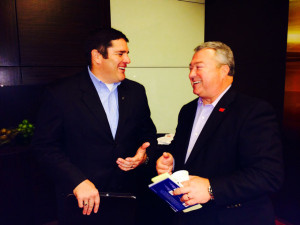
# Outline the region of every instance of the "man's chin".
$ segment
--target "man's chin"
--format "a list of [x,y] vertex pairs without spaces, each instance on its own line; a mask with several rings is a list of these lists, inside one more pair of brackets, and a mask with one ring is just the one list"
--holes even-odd
[[200,96],[200,92],[197,90],[193,89],[193,93],[198,96]]
[[126,77],[124,73],[124,76],[123,76],[119,78],[119,82],[123,81]]

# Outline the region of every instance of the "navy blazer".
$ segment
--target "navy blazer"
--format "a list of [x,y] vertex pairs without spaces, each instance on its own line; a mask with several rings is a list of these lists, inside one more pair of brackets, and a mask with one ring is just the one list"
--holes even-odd
[[65,79],[47,88],[38,118],[35,135],[32,144],[38,159],[42,165],[44,165],[55,181],[58,187],[59,192],[64,196],[71,194],[73,190],[78,184],[87,179],[94,183],[100,192],[106,191],[113,192],[134,192],[139,171],[141,166],[134,170],[124,172],[117,166],[116,161],[119,157],[125,158],[134,156],[137,150],[144,142],[148,141],[152,144],[147,150],[148,155],[151,155],[151,148],[155,147],[156,143],[156,129],[150,117],[150,112],[144,87],[136,82],[126,79],[122,81],[118,88],[119,112],[119,121],[115,139],[114,141],[105,112],[96,90],[90,78],[87,70],[76,75]]
[[271,106],[264,102],[238,93],[230,88],[220,100],[214,109],[197,140],[193,149],[186,163],[184,161],[189,142],[197,107],[197,99],[183,106],[180,112],[175,137],[170,149],[175,159],[175,171],[182,169],[188,170],[190,174],[210,179],[215,200],[203,204],[203,208],[189,213],[176,214],[176,220],[178,224],[237,224],[241,225],[246,224],[259,225],[274,224],[275,219],[273,209],[268,194],[277,190],[281,187],[283,180],[282,146],[275,114]]

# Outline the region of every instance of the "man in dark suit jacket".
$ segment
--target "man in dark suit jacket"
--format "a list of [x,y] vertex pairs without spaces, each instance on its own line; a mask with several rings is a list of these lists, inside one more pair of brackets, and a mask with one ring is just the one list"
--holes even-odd
[[278,190],[283,182],[283,169],[281,152],[282,146],[274,112],[268,103],[235,92],[231,87],[234,73],[234,60],[232,51],[228,46],[220,42],[207,42],[195,48],[195,53],[190,64],[190,72],[189,76],[194,92],[199,98],[183,106],[180,112],[175,136],[170,148],[170,153],[165,152],[157,161],[157,173],[161,173],[187,169],[191,175],[189,181],[183,182],[184,187],[174,190],[175,195],[183,194],[181,200],[190,206],[197,203],[202,204],[203,208],[187,213],[176,213],[174,223],[187,225],[192,224],[215,225],[219,224],[238,225],[266,225],[275,223],[273,208],[268,194]]
[[[156,129],[150,117],[150,112],[144,87],[133,81],[125,79],[125,70],[130,61],[128,56],[127,37],[119,31],[110,28],[98,30],[86,41],[86,52],[90,66],[84,71],[72,77],[67,78],[49,87],[46,91],[45,96],[40,112],[32,145],[40,162],[52,176],[56,183],[58,199],[59,217],[61,224],[103,224],[108,223],[99,218],[95,214],[102,214],[101,207],[98,213],[100,198],[99,192],[135,193],[137,181],[151,154],[151,148],[147,150],[150,154],[146,154],[146,148],[156,146]],[[114,219],[114,208],[110,208],[108,219]],[[75,195],[76,201],[69,200]],[[93,221],[88,222],[92,216]]]

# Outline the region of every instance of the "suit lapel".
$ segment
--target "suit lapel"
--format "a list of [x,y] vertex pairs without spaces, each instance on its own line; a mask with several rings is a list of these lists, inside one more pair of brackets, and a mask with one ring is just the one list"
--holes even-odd
[[230,105],[233,101],[236,95],[236,92],[231,89],[233,88],[230,88],[221,99],[218,103],[213,110],[202,131],[198,138],[188,159],[186,163],[186,167],[187,166],[194,160],[196,156],[200,154],[204,154],[206,150],[204,146],[208,140],[209,138],[213,137],[214,133],[218,128],[227,114],[230,110]]
[[128,91],[126,88],[126,80],[125,80],[119,85],[118,90],[118,95],[119,113],[119,120],[115,138],[117,140],[120,134],[125,122],[126,118],[128,114],[129,104],[129,98]]
[[179,135],[180,140],[182,141],[182,145],[180,146],[185,146],[185,149],[181,149],[181,150],[177,152],[176,159],[176,167],[179,166],[178,168],[181,168],[184,164],[186,155],[186,151],[188,147],[195,118],[196,114],[198,100],[199,98],[196,99],[192,101],[192,102],[187,110],[188,114],[185,114],[183,119],[182,117],[182,120],[183,122],[180,128],[181,131],[183,131],[179,133],[178,134],[176,130],[176,135]]
[[108,120],[104,109],[102,104],[95,87],[94,86],[87,72],[86,72],[84,73],[83,73],[80,79],[80,83],[79,85],[82,92],[82,100],[83,102],[87,107],[91,113],[96,119],[99,123],[102,130],[103,129],[107,135],[108,138],[113,139]]

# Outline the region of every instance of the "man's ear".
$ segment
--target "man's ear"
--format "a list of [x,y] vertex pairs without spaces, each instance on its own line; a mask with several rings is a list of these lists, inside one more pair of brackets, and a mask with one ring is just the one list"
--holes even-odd
[[103,59],[102,53],[101,55],[96,49],[93,49],[91,52],[91,61],[97,64],[101,64]]
[[227,76],[229,74],[230,70],[229,66],[227,65],[222,65],[221,68],[221,72],[223,77]]

